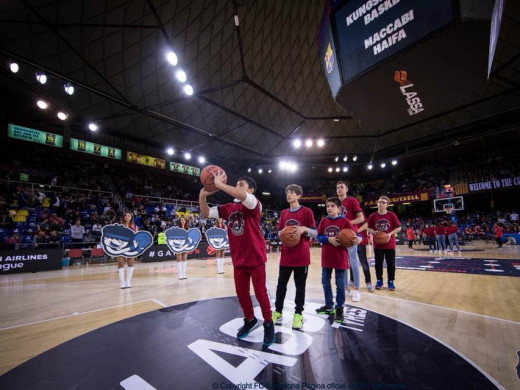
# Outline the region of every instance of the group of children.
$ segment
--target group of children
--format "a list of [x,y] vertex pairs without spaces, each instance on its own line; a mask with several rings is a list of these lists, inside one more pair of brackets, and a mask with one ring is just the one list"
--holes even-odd
[[[346,182],[337,182],[336,191],[338,196],[327,199],[326,204],[327,216],[321,220],[317,229],[312,211],[298,202],[304,192],[300,186],[293,184],[285,188],[289,208],[281,212],[278,227],[279,231],[288,226],[297,226],[293,233],[294,238],[299,239],[299,243],[293,247],[282,245],[275,308],[272,313],[266,283],[266,264],[267,258],[264,239],[260,230],[260,215],[263,207],[254,194],[257,183],[249,176],[240,177],[234,187],[224,183],[225,173],[220,171],[213,173],[215,186],[234,198],[234,202],[209,208],[206,198],[214,193],[202,188],[199,195],[200,213],[207,218],[221,218],[228,221],[228,235],[237,296],[244,315],[244,325],[238,330],[237,338],[245,338],[260,325],[254,313],[250,290],[251,281],[262,313],[264,332],[264,345],[269,346],[275,342],[275,324],[281,324],[283,317],[283,306],[290,277],[293,273],[296,288],[295,309],[292,325],[294,329],[302,329],[306,282],[310,260],[310,239],[315,238],[323,244],[321,257],[322,273],[322,282],[325,298],[325,305],[317,310],[318,314],[335,315],[335,322],[344,322],[343,307],[348,286],[345,275],[350,263],[353,282],[352,301],[361,300],[359,289],[359,257],[364,272],[368,290],[373,291],[366,255],[366,232],[378,230],[387,233],[387,241],[383,244],[374,243],[377,282],[375,289],[383,289],[383,263],[386,257],[388,272],[388,289],[394,291],[395,261],[395,234],[401,229],[397,216],[387,209],[389,201],[387,197],[381,197],[378,202],[378,211],[366,219],[356,198],[347,197],[348,187]],[[337,239],[338,232],[346,228],[352,229],[360,235],[354,239],[355,245],[347,250]],[[336,301],[335,306],[330,279],[334,271],[336,283]]]

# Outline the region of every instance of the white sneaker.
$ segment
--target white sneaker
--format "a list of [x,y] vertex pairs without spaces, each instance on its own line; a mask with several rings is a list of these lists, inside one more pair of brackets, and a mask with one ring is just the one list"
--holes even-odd
[[367,283],[366,287],[367,289],[370,293],[374,293],[375,290],[373,285],[371,284],[373,283]]
[[131,288],[132,287],[130,282],[127,282],[125,288]]
[[345,288],[345,295],[350,295],[351,293],[351,291],[348,285],[346,285]]
[[433,250],[429,250],[430,253],[433,253]]
[[355,302],[359,302],[361,299],[361,295],[359,290],[353,290],[352,293],[352,301]]
[[120,282],[120,287],[121,289],[125,289],[126,287],[126,283],[123,281]]

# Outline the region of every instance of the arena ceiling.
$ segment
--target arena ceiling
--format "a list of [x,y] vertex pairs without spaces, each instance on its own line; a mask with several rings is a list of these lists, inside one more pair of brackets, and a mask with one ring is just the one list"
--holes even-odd
[[[129,1],[22,0],[0,2],[0,57],[5,61],[16,60],[21,65],[21,71],[13,75],[4,64],[0,73],[0,86],[12,100],[6,120],[35,118],[34,97],[41,96],[71,113],[70,129],[88,133],[85,124],[93,119],[103,127],[101,131],[119,137],[122,146],[141,144],[157,147],[173,145],[177,151],[188,150],[216,159],[225,158],[249,165],[275,164],[283,158],[296,158],[302,164],[314,165],[329,164],[336,155],[359,155],[358,163],[364,164],[371,159],[397,157],[515,128],[520,124],[520,6],[518,1],[505,0],[505,9],[490,77],[486,88],[455,108],[400,126],[377,129],[368,128],[354,112],[337,104],[332,95],[318,56],[318,37],[325,4],[322,0],[303,1],[299,0],[133,0]],[[185,96],[165,55],[170,48],[174,50],[195,91],[194,96]],[[295,151],[290,144],[295,136],[303,138],[325,137],[325,146],[321,149]],[[38,114],[38,119],[50,126],[64,126],[55,116]],[[33,73],[43,69],[51,78],[45,87],[37,83]],[[68,81],[76,87],[75,95],[69,97],[63,93],[63,83]],[[366,94],[377,94],[377,90],[368,88]]]

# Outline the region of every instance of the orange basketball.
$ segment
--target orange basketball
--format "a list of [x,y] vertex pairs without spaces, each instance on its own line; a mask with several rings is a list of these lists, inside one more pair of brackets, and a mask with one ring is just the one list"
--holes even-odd
[[375,243],[382,245],[387,243],[388,237],[388,236],[385,232],[381,231],[374,231],[373,235],[373,239]]
[[295,229],[297,229],[297,226],[285,226],[287,227],[283,228],[279,234],[280,241],[286,246],[288,247],[292,247],[296,246],[299,242],[300,240],[293,237],[292,235]]
[[342,229],[337,236],[337,240],[345,247],[350,247],[354,246],[354,244],[353,240],[357,238],[357,234],[352,229],[346,228],[347,229]]
[[[204,167],[200,175],[200,180],[202,184],[206,190],[211,192],[218,191],[218,188],[215,186],[213,172],[217,173],[220,170],[225,174],[224,170],[220,167],[215,165],[209,165]],[[225,176],[223,182],[226,183],[227,181],[227,176]]]

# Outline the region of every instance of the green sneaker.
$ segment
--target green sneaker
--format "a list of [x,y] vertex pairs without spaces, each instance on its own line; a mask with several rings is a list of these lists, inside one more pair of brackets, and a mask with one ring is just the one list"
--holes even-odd
[[277,324],[281,324],[283,319],[283,317],[282,313],[277,311],[273,311],[272,315],[272,319],[273,323]]
[[292,328],[297,330],[302,328],[303,326],[303,315],[301,314],[295,313],[293,319]]

